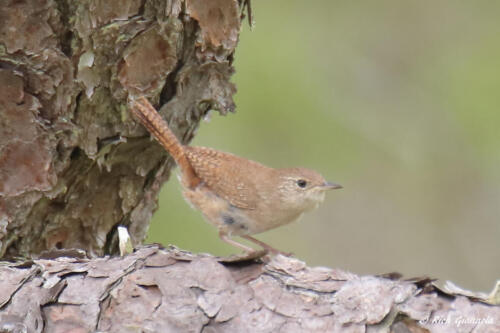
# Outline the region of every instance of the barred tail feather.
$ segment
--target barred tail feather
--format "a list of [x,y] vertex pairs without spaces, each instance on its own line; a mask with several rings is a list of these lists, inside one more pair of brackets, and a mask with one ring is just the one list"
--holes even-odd
[[145,97],[141,97],[134,101],[131,110],[135,116],[139,119],[142,124],[169,153],[174,159],[181,170],[182,176],[182,180],[188,188],[195,188],[200,182],[199,178],[196,174],[185,154],[183,146],[172,131],[171,131],[166,122],[149,102]]

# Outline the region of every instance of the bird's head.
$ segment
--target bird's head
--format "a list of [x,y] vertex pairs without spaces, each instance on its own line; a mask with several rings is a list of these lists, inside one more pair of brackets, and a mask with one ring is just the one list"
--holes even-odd
[[278,169],[277,171],[279,175],[279,184],[278,184],[280,196],[282,203],[288,207],[301,211],[307,211],[316,208],[324,200],[326,191],[333,189],[339,189],[343,186],[326,181],[323,176],[314,170],[303,168],[287,168],[285,169]]

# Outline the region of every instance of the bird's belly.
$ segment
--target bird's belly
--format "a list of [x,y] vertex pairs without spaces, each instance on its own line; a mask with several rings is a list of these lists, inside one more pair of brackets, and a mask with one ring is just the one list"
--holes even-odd
[[262,211],[257,209],[255,210],[240,209],[231,205],[227,209],[220,214],[219,223],[222,222],[223,226],[219,227],[225,230],[229,230],[231,235],[237,236],[258,234],[295,221],[302,216],[302,212],[298,213],[284,212],[280,214],[276,211],[270,216],[267,214],[262,214]]
[[263,216],[255,220],[260,221],[260,222],[254,224],[252,230],[252,234],[256,234],[264,232],[278,227],[284,225],[291,223],[299,219],[304,214],[300,213],[293,214],[291,213],[278,214],[280,213],[276,212],[272,217],[267,216]]
[[292,222],[298,219],[302,215],[302,211],[295,212],[290,210],[282,211],[275,209],[269,214],[266,209],[244,209],[231,205],[229,202],[213,193],[212,191],[204,186],[200,186],[193,190],[185,189],[183,193],[186,200],[196,209],[201,211],[207,221],[216,227],[225,234],[234,236],[251,235],[260,233]]
[[208,222],[218,228],[218,230],[226,234],[231,235],[238,236],[255,233],[254,228],[255,224],[251,217],[247,214],[248,210],[241,209],[232,205],[227,201],[225,199],[221,198],[205,187],[201,186],[193,190],[185,189],[183,193],[186,200],[190,203],[192,207],[202,212],[203,215]]

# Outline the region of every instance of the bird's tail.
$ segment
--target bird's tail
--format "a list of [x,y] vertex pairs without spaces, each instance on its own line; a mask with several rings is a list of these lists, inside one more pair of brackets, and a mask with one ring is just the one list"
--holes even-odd
[[200,179],[196,174],[187,157],[184,150],[184,146],[180,142],[172,131],[171,131],[166,122],[145,97],[143,96],[133,101],[131,110],[135,116],[139,119],[142,124],[155,138],[170,154],[174,159],[181,171],[182,175],[182,180],[187,188],[194,188],[200,183]]

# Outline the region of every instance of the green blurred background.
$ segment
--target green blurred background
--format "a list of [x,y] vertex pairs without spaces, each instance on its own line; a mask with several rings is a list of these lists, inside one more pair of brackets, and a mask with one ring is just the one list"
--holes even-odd
[[[259,238],[284,251],[290,251],[309,264],[343,268],[363,275],[397,271],[409,276],[427,275],[453,281],[464,287],[476,290],[490,290],[500,275],[500,24],[500,1],[461,2],[457,1],[329,1],[253,0],[256,25],[252,31],[244,24],[235,58],[237,113],[222,118],[214,112],[211,121],[202,124],[192,144],[212,147],[252,159],[274,167],[302,166],[316,169],[328,179],[344,185],[345,189],[328,193],[324,204],[295,223],[263,234]],[[176,176],[163,188],[158,209],[151,224],[148,241],[176,245],[191,251],[227,255],[236,251],[218,239],[217,232],[183,201]]]

